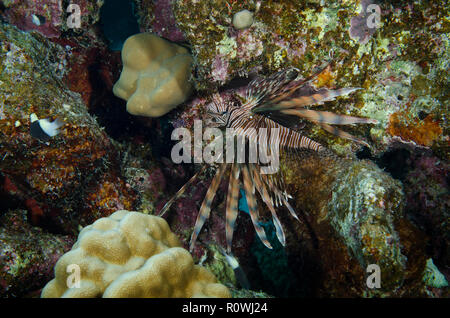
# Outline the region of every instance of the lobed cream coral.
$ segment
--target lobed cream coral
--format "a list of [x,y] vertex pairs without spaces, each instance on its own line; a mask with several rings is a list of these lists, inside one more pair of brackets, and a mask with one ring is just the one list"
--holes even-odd
[[119,79],[113,88],[113,94],[127,101],[127,110],[130,114],[151,117],[158,117],[165,114],[186,100],[191,93],[192,85],[189,80],[193,60],[187,49],[149,33],[141,33],[129,37],[125,42],[122,51],[123,70]]
[[[124,210],[120,210],[105,218],[101,218],[81,231],[77,241],[71,250],[60,258],[55,267],[55,278],[44,287],[41,297],[181,297],[230,297],[230,292],[224,285],[218,284],[214,275],[205,268],[194,264],[192,257],[188,251],[180,247],[180,243],[177,237],[171,231],[166,221],[159,217]],[[76,285],[76,272],[75,268],[79,268],[79,286]]]

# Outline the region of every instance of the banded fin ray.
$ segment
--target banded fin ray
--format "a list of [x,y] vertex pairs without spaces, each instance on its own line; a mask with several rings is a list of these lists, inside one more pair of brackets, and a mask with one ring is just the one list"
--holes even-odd
[[274,207],[271,199],[268,193],[266,186],[262,182],[260,175],[255,165],[251,165],[250,168],[251,172],[253,175],[253,179],[256,183],[256,187],[263,201],[269,209],[272,215],[273,222],[276,230],[276,234],[279,241],[284,247],[286,243],[285,239],[285,235],[281,223],[278,218]]
[[244,164],[242,171],[243,172],[244,188],[245,193],[249,210],[250,216],[256,232],[259,238],[262,242],[267,248],[272,249],[272,247],[267,238],[264,230],[259,223],[259,216],[257,212],[257,207],[255,198],[254,193],[254,184],[251,178],[248,167]]
[[210,185],[208,189],[204,200],[201,206],[195,223],[194,230],[191,236],[190,243],[190,251],[192,251],[199,233],[200,233],[202,227],[205,222],[209,217],[211,208],[211,205],[216,193],[226,167],[227,167],[227,164],[221,164],[212,180]]
[[176,200],[181,197],[182,194],[184,193],[188,186],[189,186],[196,180],[198,176],[204,172],[207,167],[205,164],[198,172],[194,174],[186,184],[182,186],[179,190],[164,206],[161,210],[158,215],[161,217],[166,213],[175,200]]
[[354,141],[363,145],[370,148],[370,145],[366,142],[336,127],[323,123],[316,123],[319,125],[325,130],[332,134],[342,138]]
[[288,109],[284,110],[281,110],[281,113],[288,115],[292,115],[304,118],[309,120],[313,122],[329,124],[338,125],[360,124],[367,123],[373,123],[375,124],[379,122],[373,119],[367,118],[357,117],[345,115],[339,115],[331,112],[325,111],[321,111],[306,109]]
[[286,109],[296,108],[302,108],[306,106],[320,105],[328,101],[332,101],[336,99],[336,97],[343,96],[347,95],[361,88],[344,88],[340,89],[332,90],[325,88],[318,90],[311,87],[309,92],[304,92],[305,95],[302,95],[281,101],[277,102],[278,103],[273,102],[264,104],[258,107],[251,109],[256,113],[272,111],[278,111]]
[[296,220],[300,221],[300,220],[295,211],[289,203],[286,197],[276,186],[273,182],[273,181],[268,178],[266,178],[266,182],[270,188],[272,192],[273,192],[280,202],[280,206],[282,202],[288,209],[290,213]]
[[[330,64],[329,62],[327,65],[321,68],[305,79],[294,80],[298,76],[299,70],[296,68],[288,68],[266,78],[256,80],[248,86],[250,87],[249,93],[257,92],[256,96],[263,96],[258,100],[260,106],[266,103],[270,103],[274,104],[289,97],[325,70]],[[267,87],[274,87],[277,89],[267,89]],[[269,82],[269,84],[265,84],[265,82]]]
[[229,182],[228,189],[226,207],[226,234],[227,252],[230,253],[231,249],[233,236],[235,223],[238,213],[239,187],[239,183],[240,165],[234,162],[231,169]]

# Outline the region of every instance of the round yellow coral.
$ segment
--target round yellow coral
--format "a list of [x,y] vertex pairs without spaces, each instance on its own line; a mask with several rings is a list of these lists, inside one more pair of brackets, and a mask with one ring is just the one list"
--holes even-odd
[[191,74],[192,58],[187,49],[150,33],[139,33],[128,38],[125,42],[122,50],[123,70],[119,79],[113,88],[113,93],[120,98],[127,100],[127,110],[130,114],[151,117],[160,117],[185,101],[191,93],[192,85],[189,80]]
[[159,217],[124,210],[120,210],[106,218],[101,218],[81,231],[77,241],[71,250],[60,258],[55,267],[55,278],[44,287],[41,297],[219,297],[230,297],[230,292],[226,287],[218,283],[213,274],[203,267],[194,264],[192,257],[188,251],[180,247],[180,243],[178,239],[171,231],[166,221]]

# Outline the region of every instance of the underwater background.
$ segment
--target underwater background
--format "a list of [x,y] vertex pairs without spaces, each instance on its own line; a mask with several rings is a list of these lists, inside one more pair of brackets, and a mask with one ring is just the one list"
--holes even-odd
[[[70,297],[230,297],[449,297],[450,262],[449,129],[449,4],[445,1],[405,0],[287,0],[283,1],[225,0],[0,0],[0,297],[57,297],[65,293]],[[224,252],[228,177],[220,182],[207,220],[192,251],[187,252],[199,209],[216,170],[209,166],[163,216],[167,223],[153,217],[203,165],[199,164],[175,164],[171,158],[173,128],[192,128],[194,119],[201,117],[214,95],[227,100],[234,88],[245,87],[254,76],[268,76],[294,66],[305,79],[322,65],[328,65],[313,81],[316,88],[358,87],[359,91],[318,106],[319,110],[377,120],[377,124],[348,126],[345,130],[362,139],[366,145],[330,134],[319,126],[304,122],[300,133],[328,148],[335,156],[321,156],[311,153],[282,158],[281,167],[290,203],[302,220],[298,222],[283,206],[277,211],[287,239],[284,247],[280,244],[268,208],[258,199],[259,223],[273,248],[269,250],[256,236],[244,190],[240,189],[239,210],[234,228],[232,254]],[[136,43],[129,62],[124,63],[124,42],[137,33],[151,33],[156,36],[150,47],[159,47],[153,54],[145,52],[147,44]],[[80,262],[82,285],[72,294],[61,287],[70,275],[62,265]],[[136,83],[153,71],[155,80],[131,103]],[[141,110],[141,98],[158,108]],[[138,65],[148,60],[157,61],[147,69]],[[135,75],[134,79],[125,78],[125,70]],[[116,214],[120,210],[140,212]],[[156,65],[165,71],[151,69]]]

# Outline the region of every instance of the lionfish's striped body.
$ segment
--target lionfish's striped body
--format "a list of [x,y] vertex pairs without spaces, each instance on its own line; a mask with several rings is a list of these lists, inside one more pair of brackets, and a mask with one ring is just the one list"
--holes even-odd
[[[277,131],[277,142],[280,149],[298,149],[303,148],[319,151],[326,150],[322,145],[302,135],[294,129],[300,118],[308,120],[319,125],[327,131],[337,135],[366,145],[366,143],[330,125],[343,125],[361,123],[376,123],[375,120],[335,114],[329,112],[306,109],[305,106],[311,106],[334,100],[337,96],[347,95],[358,88],[348,88],[333,90],[324,88],[317,90],[309,82],[321,72],[318,72],[306,80],[297,80],[298,73],[297,69],[292,68],[277,73],[267,78],[253,80],[246,88],[245,101],[240,106],[224,101],[219,94],[214,95],[213,100],[207,107],[208,117],[206,123],[210,126],[224,128],[233,128],[237,134],[245,137],[248,142],[267,143],[272,135]],[[299,219],[288,201],[289,195],[284,191],[283,180],[278,174],[260,174],[260,163],[235,163],[221,163],[217,169],[200,209],[191,238],[190,248],[192,249],[203,225],[209,216],[212,202],[221,180],[229,172],[229,180],[226,207],[226,231],[227,249],[230,253],[235,222],[238,211],[239,190],[243,186],[251,218],[257,234],[263,243],[271,249],[263,228],[259,224],[260,218],[258,212],[255,193],[258,192],[262,200],[270,210],[274,223],[277,236],[282,245],[285,246],[285,234],[276,213],[275,208],[284,204],[294,218]],[[189,180],[163,208],[160,214],[164,214],[175,200],[180,197],[187,187],[194,182],[198,175],[205,170],[206,164],[202,169]],[[267,134],[263,140],[258,134],[260,128],[266,128]]]

